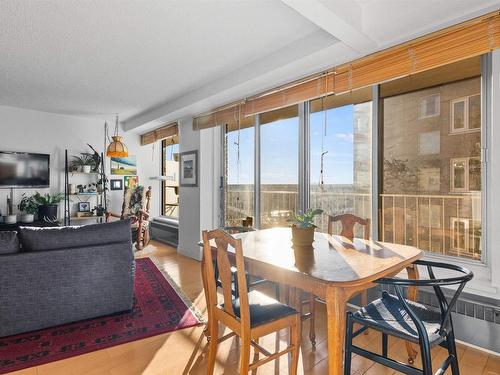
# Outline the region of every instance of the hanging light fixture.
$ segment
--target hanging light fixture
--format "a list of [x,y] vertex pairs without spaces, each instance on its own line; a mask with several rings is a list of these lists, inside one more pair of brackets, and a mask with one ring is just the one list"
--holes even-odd
[[114,134],[112,137],[112,142],[108,145],[106,153],[107,157],[128,157],[129,153],[128,154],[128,149],[123,142],[123,138],[118,133],[118,115],[116,115],[115,128]]

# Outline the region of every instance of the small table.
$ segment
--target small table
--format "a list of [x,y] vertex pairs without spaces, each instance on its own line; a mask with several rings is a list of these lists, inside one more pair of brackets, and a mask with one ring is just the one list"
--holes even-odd
[[423,252],[417,248],[404,245],[359,239],[352,241],[340,236],[333,236],[323,233],[315,233],[313,247],[308,249],[293,249],[290,228],[274,228],[233,235],[241,239],[247,273],[311,293],[326,301],[327,319],[328,362],[330,375],[339,375],[343,373],[343,359],[344,337],[346,325],[346,305],[348,300],[358,292],[374,286],[374,281],[382,277],[389,277],[397,274],[404,269],[408,270],[410,277],[418,277],[415,269],[412,264],[423,256]]

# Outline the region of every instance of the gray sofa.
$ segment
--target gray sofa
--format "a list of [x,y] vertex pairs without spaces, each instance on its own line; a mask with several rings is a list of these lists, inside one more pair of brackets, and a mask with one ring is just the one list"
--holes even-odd
[[41,228],[20,228],[18,232],[0,232],[0,337],[26,332],[67,323],[101,316],[131,309],[133,305],[134,291],[134,258],[131,239],[130,223],[126,220],[111,223],[77,227]]

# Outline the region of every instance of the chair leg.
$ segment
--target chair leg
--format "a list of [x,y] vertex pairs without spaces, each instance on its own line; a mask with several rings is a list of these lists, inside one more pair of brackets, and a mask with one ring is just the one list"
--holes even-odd
[[423,375],[433,375],[432,368],[432,360],[431,356],[430,345],[427,339],[422,337],[420,340],[421,357],[422,361],[422,367]]
[[310,293],[309,307],[310,317],[309,338],[312,346],[312,350],[316,350],[316,346],[315,325],[315,298],[314,294]]
[[[259,351],[254,348],[254,355],[252,361],[252,363],[256,363],[259,359]],[[257,373],[258,368],[254,368],[256,369],[252,370],[252,375],[256,375]],[[259,338],[257,338],[254,340],[258,345],[259,343]]]
[[296,375],[298,370],[298,364],[300,352],[301,340],[301,319],[300,314],[297,314],[291,327],[290,328],[290,345],[293,345],[295,347],[291,353],[291,361],[289,373],[291,375]]
[[345,345],[344,354],[345,355],[344,362],[344,375],[351,375],[351,368],[352,346],[352,337],[353,329],[352,312],[347,312],[346,329]]
[[387,358],[388,356],[388,338],[387,334],[382,333],[382,356]]
[[453,330],[453,328],[449,334],[448,332],[447,339],[447,343],[448,351],[449,355],[453,355],[455,359],[451,362],[451,366],[452,374],[454,375],[458,375],[460,374],[458,362],[458,357],[456,347],[455,339]]
[[209,350],[208,354],[207,373],[208,375],[212,375],[214,372],[217,351],[218,339],[218,321],[213,319],[208,326],[209,331],[208,336],[209,334],[208,350]]
[[[361,307],[367,306],[368,302],[367,292],[366,290],[362,292],[361,291],[360,297],[360,301]],[[363,331],[364,335],[368,335],[368,330]]]
[[246,338],[241,337],[240,361],[240,372],[239,370],[240,375],[247,375],[249,370],[250,362],[250,350],[251,344],[250,337],[244,337]]

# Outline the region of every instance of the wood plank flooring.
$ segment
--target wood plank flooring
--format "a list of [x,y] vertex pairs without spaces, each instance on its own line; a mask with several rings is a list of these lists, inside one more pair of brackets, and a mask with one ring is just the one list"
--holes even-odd
[[[182,375],[201,375],[206,373],[206,354],[204,350],[206,342],[203,335],[203,326],[198,326],[137,341],[28,369],[11,373],[19,375],[151,375],[155,374]],[[177,254],[174,248],[154,241],[141,252],[136,253],[137,257],[154,256],[163,267],[201,311],[205,312],[205,307],[199,262]],[[308,337],[308,325],[306,321],[303,331],[303,344],[299,368],[299,374],[318,375],[327,373],[326,322],[324,306],[317,304],[317,350],[312,352]],[[458,345],[461,375],[500,375],[500,358],[475,349]],[[215,374],[233,375],[237,374],[238,352],[238,339],[231,339],[219,345]],[[352,374],[386,375],[398,373],[355,355],[353,359]],[[288,374],[288,358],[284,356],[278,361],[269,363],[259,369],[257,375],[281,375]],[[274,350],[278,344],[283,348],[287,339],[287,332],[282,332],[262,338],[261,344],[269,350]],[[375,350],[380,350],[380,336],[373,331],[366,335],[361,335],[356,339],[358,345]],[[389,340],[389,355],[401,361],[406,361],[406,351],[402,340]],[[446,354],[444,349],[436,348],[433,352],[433,360],[436,365],[442,361]]]

